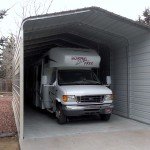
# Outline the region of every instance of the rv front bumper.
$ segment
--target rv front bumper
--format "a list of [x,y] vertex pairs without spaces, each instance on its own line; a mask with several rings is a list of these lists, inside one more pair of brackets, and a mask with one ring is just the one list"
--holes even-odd
[[85,115],[100,114],[111,114],[113,109],[113,104],[103,104],[99,105],[63,105],[63,108],[62,106],[65,115],[68,116],[78,116]]

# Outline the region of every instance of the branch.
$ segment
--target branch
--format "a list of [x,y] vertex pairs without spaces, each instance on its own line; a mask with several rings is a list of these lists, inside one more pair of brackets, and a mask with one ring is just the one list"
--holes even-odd
[[3,17],[6,16],[7,10],[0,10],[0,19],[1,19],[5,18]]
[[46,13],[48,13],[49,10],[53,2],[53,0],[51,0],[51,1],[47,9]]

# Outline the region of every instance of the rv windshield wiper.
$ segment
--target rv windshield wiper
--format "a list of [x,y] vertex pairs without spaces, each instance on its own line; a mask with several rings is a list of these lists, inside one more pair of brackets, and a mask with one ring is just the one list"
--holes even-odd
[[70,84],[81,85],[85,85],[96,84],[100,84],[100,82],[91,80],[83,80],[79,81],[75,81],[68,83]]
[[62,85],[91,85],[89,84],[94,85],[100,85],[100,82],[91,80],[80,80],[82,81],[77,81],[67,82],[59,83]]
[[85,80],[85,82],[97,84],[102,84],[100,82],[91,80]]
[[91,84],[89,83],[94,84],[92,83],[96,84],[100,84],[100,82],[91,80],[85,80],[87,79],[84,80],[71,82],[74,83],[78,83]]

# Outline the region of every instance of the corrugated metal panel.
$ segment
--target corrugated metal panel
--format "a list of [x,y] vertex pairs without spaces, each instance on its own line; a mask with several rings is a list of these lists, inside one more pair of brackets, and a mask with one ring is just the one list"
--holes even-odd
[[128,101],[127,80],[127,50],[124,46],[123,48],[117,48],[112,50],[111,53],[111,70],[112,84],[112,88],[114,95],[115,98],[114,103],[114,113],[127,117],[128,115]]
[[[17,129],[19,134],[20,130],[20,78],[19,69],[20,63],[18,63],[17,66],[15,62],[16,62],[14,58],[14,65],[13,65],[14,67],[13,72],[14,70],[13,77],[13,103],[12,101],[14,113]],[[15,53],[17,52],[16,50]]]
[[[134,27],[136,26],[131,26],[131,25],[124,22],[118,21],[118,19],[113,19],[115,18],[111,17],[104,13],[98,13],[100,14],[95,14],[95,17],[94,14],[89,18],[88,19],[86,22],[87,24],[91,24],[92,26],[97,28],[101,27],[104,30],[110,33],[126,37],[131,38],[137,34],[138,35],[143,33],[143,31],[139,28]],[[146,34],[146,31],[145,32]]]
[[148,123],[150,123],[150,36],[145,36],[138,38],[134,39],[131,43],[130,52],[130,73],[131,71],[130,78],[130,117],[137,120]]
[[23,44],[22,46],[23,42],[22,44],[23,40],[22,37],[22,33],[21,31],[20,37],[18,39],[17,44],[17,48],[16,46],[13,62],[13,98],[12,105],[13,103],[13,108],[15,119],[16,124],[19,137],[22,138],[23,136],[23,125],[22,127],[23,119],[23,105],[21,105],[23,102],[23,89],[19,87],[22,87],[23,78],[22,73],[19,72],[22,71],[23,64],[21,60],[20,54],[24,55],[23,54],[22,52]]
[[19,114],[20,106],[20,102],[19,104],[20,98],[17,92],[13,86],[13,102],[12,100],[13,109],[15,117],[15,120],[17,128],[17,129],[19,135],[20,125],[20,112]]
[[[141,26],[137,23],[132,21],[110,13],[99,8],[86,8],[88,9],[84,9],[75,11],[71,11],[53,14],[40,16],[36,17],[31,17],[25,20],[24,26],[25,38],[31,40],[35,38],[41,37],[52,36],[52,34],[58,34],[63,31],[63,32],[68,33],[71,31],[77,32],[82,36],[85,34],[80,34],[83,32],[79,32],[85,29],[89,35],[92,34],[91,38],[92,37],[95,36],[95,40],[100,40],[100,38],[96,38],[101,36],[101,38],[107,37],[107,39],[110,43],[115,44],[116,44],[121,37],[124,38],[130,38],[135,37],[142,34],[147,33],[147,28],[143,26]],[[92,33],[94,29],[96,33]],[[117,36],[117,39],[114,39],[115,36]],[[93,30],[89,30],[90,27]],[[103,35],[102,32],[106,32]],[[74,28],[77,27],[78,25],[78,28]],[[38,31],[38,36],[37,34]],[[108,35],[110,36],[105,36]],[[80,27],[80,31],[79,30]]]

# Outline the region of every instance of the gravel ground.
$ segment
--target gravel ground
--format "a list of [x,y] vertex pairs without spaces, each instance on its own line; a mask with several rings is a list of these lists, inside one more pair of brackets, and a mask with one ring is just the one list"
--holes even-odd
[[12,96],[8,95],[1,95],[0,93],[0,137],[4,135],[6,135],[15,134],[17,131],[15,123],[15,122],[12,106]]
[[17,130],[16,128],[14,116],[12,106],[12,97],[10,93],[9,95],[3,94],[3,96],[0,92],[0,150],[19,150],[19,145],[17,135]]

